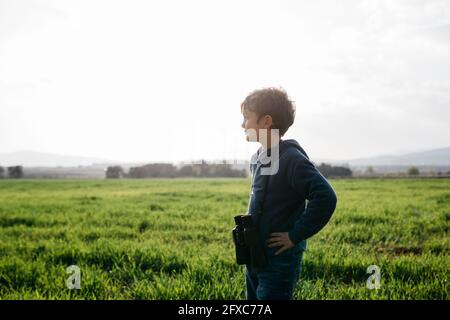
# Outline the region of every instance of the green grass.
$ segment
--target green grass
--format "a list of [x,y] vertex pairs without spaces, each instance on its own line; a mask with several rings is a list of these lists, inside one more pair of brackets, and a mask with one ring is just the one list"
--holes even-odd
[[[230,232],[233,226],[233,215],[246,211],[250,184],[249,179],[168,179],[157,180],[0,180],[0,299],[245,299],[244,268],[234,263],[234,250]],[[338,207],[331,221],[320,233],[309,240],[309,248],[304,257],[301,279],[295,290],[295,299],[449,299],[449,258],[450,180],[438,179],[379,179],[373,180],[331,180],[338,196]],[[81,268],[81,290],[69,290],[66,286],[66,268],[73,263]],[[377,290],[366,289],[367,267],[374,264],[381,268],[381,288]]]

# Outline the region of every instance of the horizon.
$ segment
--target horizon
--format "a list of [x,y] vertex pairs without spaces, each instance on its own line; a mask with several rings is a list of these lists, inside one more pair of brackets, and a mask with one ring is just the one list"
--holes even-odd
[[[23,163],[7,163],[6,166],[22,165],[25,167],[76,167],[80,166],[84,167],[102,165],[142,165],[154,163],[169,163],[177,166],[182,165],[187,165],[198,164],[204,161],[211,164],[217,164],[225,161],[225,164],[240,165],[249,163],[250,159],[236,158],[226,158],[206,159],[202,158],[192,159],[184,159],[177,161],[155,161],[149,160],[125,161],[118,159],[109,159],[77,155],[73,154],[62,154],[42,152],[33,150],[20,150],[10,153],[4,153],[0,152],[0,156],[8,156],[20,154],[40,155],[49,157],[76,158],[80,161],[77,165],[73,163],[69,165],[65,164],[55,164],[51,165],[35,164],[39,161],[33,160],[34,164],[23,165]],[[354,166],[366,166],[366,164],[350,164],[350,162],[354,162],[366,160],[370,160],[375,161],[379,158],[390,157],[399,157],[423,153],[445,150],[450,149],[450,145],[449,147],[445,147],[430,149],[419,149],[414,152],[410,152],[393,154],[380,154],[373,157],[360,157],[349,159],[338,159],[310,158],[315,164],[324,163],[328,163],[333,165]],[[383,164],[377,166],[408,166],[409,164]],[[441,163],[439,164],[423,164],[423,166],[445,166],[450,164]],[[82,161],[88,161],[89,159],[90,163],[82,163]],[[6,165],[0,161],[0,166],[4,166]],[[67,164],[68,159],[65,160]],[[369,162],[367,165],[371,165]]]

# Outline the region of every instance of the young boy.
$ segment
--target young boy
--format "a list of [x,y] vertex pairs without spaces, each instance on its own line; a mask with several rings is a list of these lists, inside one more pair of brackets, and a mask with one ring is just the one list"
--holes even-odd
[[[327,181],[311,162],[305,152],[297,141],[280,139],[294,122],[295,114],[295,106],[283,89],[267,88],[253,91],[241,104],[241,111],[244,117],[242,126],[245,130],[248,141],[258,141],[262,145],[252,157],[250,169],[253,177],[248,214],[260,213],[258,228],[262,244],[269,264],[263,267],[254,267],[246,264],[246,297],[251,300],[284,299],[292,299],[294,289],[300,275],[303,252],[306,250],[306,239],[320,231],[327,223],[335,210],[337,199],[334,191]],[[267,165],[267,159],[271,159],[269,165],[277,167],[269,174],[262,172]]]

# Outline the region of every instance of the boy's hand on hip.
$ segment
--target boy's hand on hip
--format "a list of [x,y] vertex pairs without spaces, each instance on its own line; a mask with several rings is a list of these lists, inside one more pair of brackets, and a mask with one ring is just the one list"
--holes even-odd
[[280,233],[274,233],[270,234],[271,238],[269,238],[266,242],[268,245],[268,247],[282,247],[276,252],[276,256],[277,255],[288,249],[289,249],[295,246],[295,244],[290,240],[288,232],[284,232]]

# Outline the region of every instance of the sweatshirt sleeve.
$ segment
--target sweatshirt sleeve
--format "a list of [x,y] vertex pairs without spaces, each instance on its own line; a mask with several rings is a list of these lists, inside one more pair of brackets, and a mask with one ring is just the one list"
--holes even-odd
[[292,188],[296,190],[300,196],[308,200],[305,210],[296,222],[293,228],[289,233],[289,237],[292,242],[296,244],[312,236],[321,230],[329,221],[336,207],[337,199],[335,192],[328,182],[309,160],[303,156],[295,158],[290,167],[288,180]]

